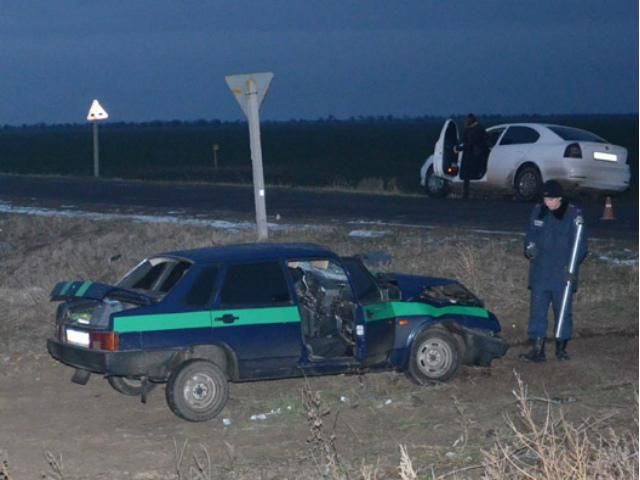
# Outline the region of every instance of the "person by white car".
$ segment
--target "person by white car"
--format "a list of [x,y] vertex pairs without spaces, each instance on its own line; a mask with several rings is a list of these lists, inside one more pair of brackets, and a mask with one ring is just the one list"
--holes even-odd
[[[493,126],[487,129],[488,142],[490,150],[485,175],[471,182],[496,191],[511,192],[518,200],[531,201],[540,198],[542,185],[546,180],[555,179],[567,190],[593,191],[609,195],[626,190],[629,186],[631,173],[627,162],[628,154],[626,147],[612,144],[591,132],[571,127],[538,123],[513,123]],[[460,153],[455,153],[452,147],[459,142],[457,125],[449,118],[445,123],[434,147],[434,153],[427,158],[420,169],[420,183],[430,197],[446,197],[452,184],[464,182],[460,175],[465,159]]]

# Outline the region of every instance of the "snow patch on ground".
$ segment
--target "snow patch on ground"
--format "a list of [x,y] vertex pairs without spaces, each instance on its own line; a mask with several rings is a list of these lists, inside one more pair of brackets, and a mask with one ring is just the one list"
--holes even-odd
[[[5,201],[0,201],[0,213],[29,215],[50,217],[81,218],[98,221],[127,220],[140,223],[178,224],[200,226],[224,230],[235,231],[252,230],[256,228],[255,222],[241,221],[234,221],[186,216],[183,211],[173,210],[161,215],[90,212],[76,209],[75,205],[63,205],[63,209],[37,207],[17,206]],[[618,266],[628,267],[639,266],[638,252],[628,249],[623,250],[598,253],[592,253],[594,257],[603,262]],[[346,222],[350,225],[393,228],[410,228],[430,230],[440,228],[435,226],[396,223],[392,222],[357,220]],[[349,232],[349,236],[353,238],[378,238],[393,234],[392,230],[387,230],[359,228]],[[268,229],[273,230],[302,230],[327,228],[321,225],[268,223]],[[482,229],[465,229],[466,232],[484,235],[512,235],[516,237],[523,237],[523,232],[493,231]]]
[[372,238],[379,238],[393,233],[389,231],[371,230],[354,230],[348,233],[349,237]]
[[[15,206],[8,202],[0,202],[0,213],[20,214],[49,217],[80,218],[99,221],[128,220],[139,223],[153,223],[172,224],[193,225],[235,231],[256,229],[255,223],[242,221],[236,222],[213,219],[203,219],[185,216],[178,212],[171,212],[177,215],[169,215],[126,214],[91,212],[72,209],[64,210],[36,207]],[[288,230],[296,228],[310,228],[306,226],[268,223],[268,228],[274,230]]]
[[639,259],[637,251],[633,251],[629,249],[622,249],[624,250],[613,252],[609,252],[597,255],[598,260],[618,266],[622,266],[631,267],[639,265]]

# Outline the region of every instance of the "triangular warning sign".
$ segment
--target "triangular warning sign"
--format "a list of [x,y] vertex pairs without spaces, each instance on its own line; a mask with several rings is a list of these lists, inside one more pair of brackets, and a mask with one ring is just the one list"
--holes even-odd
[[103,108],[98,101],[99,100],[94,99],[87,115],[87,120],[90,121],[104,120],[108,118],[108,114]]
[[[225,80],[234,96],[240,105],[246,116],[247,114],[247,95],[253,93],[257,95],[257,103],[259,108],[265,96],[271,81],[274,75],[270,72],[260,73],[232,75],[225,76]],[[253,92],[249,92],[250,84],[256,90]]]

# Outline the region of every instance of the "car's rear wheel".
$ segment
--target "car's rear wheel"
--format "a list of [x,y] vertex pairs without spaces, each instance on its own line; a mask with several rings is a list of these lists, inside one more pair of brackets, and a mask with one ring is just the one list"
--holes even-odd
[[[130,396],[138,396],[142,394],[143,384],[141,380],[132,378],[117,376],[111,376],[106,379],[113,389],[122,394]],[[153,383],[147,383],[146,388],[147,393],[157,385]]]
[[433,169],[433,166],[430,166],[427,171],[425,178],[425,189],[426,193],[429,197],[436,198],[443,198],[447,196],[449,192],[449,183],[446,179],[436,176]]
[[542,179],[538,168],[532,165],[526,165],[519,169],[516,175],[514,183],[514,187],[516,198],[523,201],[532,201],[536,200],[540,197],[542,188]]
[[456,374],[461,362],[458,342],[454,336],[446,330],[438,328],[430,328],[420,333],[412,344],[408,372],[409,376],[418,384],[427,384],[433,382],[441,382],[449,380]]
[[176,415],[186,420],[196,422],[207,421],[220,413],[228,400],[229,388],[226,376],[218,366],[208,361],[200,360],[192,360],[183,364],[171,374],[166,389],[166,400],[169,407]]

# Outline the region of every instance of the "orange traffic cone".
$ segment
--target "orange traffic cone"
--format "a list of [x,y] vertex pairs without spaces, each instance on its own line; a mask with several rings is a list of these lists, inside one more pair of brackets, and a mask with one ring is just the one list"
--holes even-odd
[[612,199],[611,196],[606,196],[605,204],[602,217],[601,216],[601,220],[609,221],[610,220],[615,220],[615,217],[613,211]]

